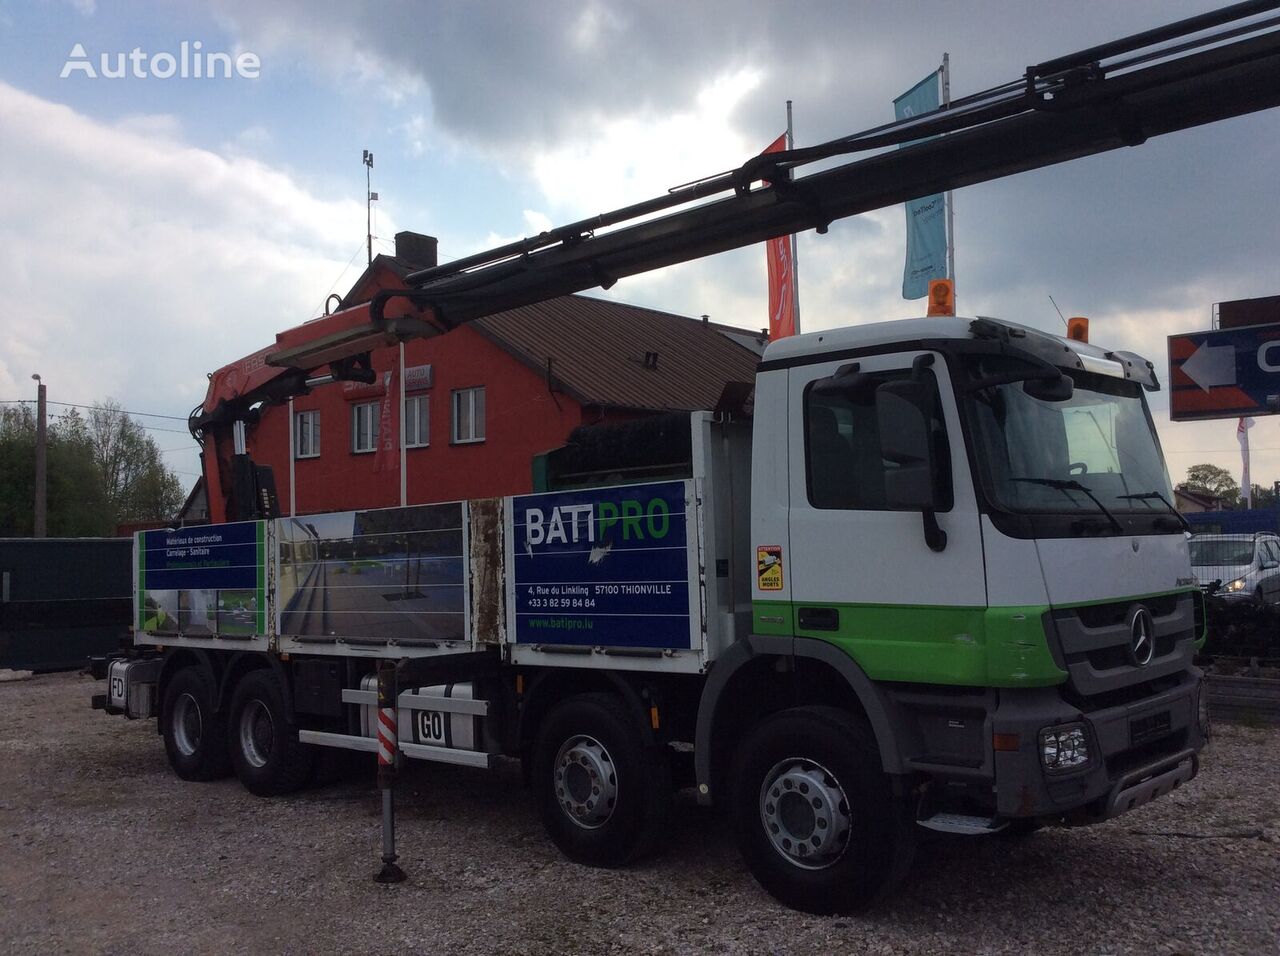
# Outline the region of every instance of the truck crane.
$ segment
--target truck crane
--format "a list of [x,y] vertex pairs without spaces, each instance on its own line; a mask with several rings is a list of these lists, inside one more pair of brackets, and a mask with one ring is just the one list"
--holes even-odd
[[[676,187],[666,194],[407,276],[408,289],[379,291],[370,302],[335,312],[278,334],[275,344],[214,372],[205,401],[190,415],[190,430],[201,444],[211,522],[271,514],[272,484],[243,455],[243,431],[262,402],[277,402],[332,380],[371,381],[369,349],[413,337],[437,335],[468,321],[515,307],[597,287],[608,288],[622,278],[810,229],[822,234],[838,219],[934,194],[1145,142],[1150,138],[1273,107],[1280,102],[1280,41],[1271,0],[1252,0],[1027,67],[1021,78],[960,99],[941,110],[812,146],[753,157],[739,168]],[[796,172],[819,161],[912,144],[805,176]]]
[[[770,154],[652,199],[409,276],[406,285],[278,334],[275,344],[216,372],[190,426],[202,446],[212,526],[141,533],[136,540],[136,614],[132,647],[101,667],[109,685],[94,705],[131,718],[155,718],[172,768],[188,781],[235,774],[252,793],[274,797],[305,785],[322,747],[378,754],[384,813],[383,880],[400,879],[390,822],[395,766],[408,758],[488,769],[502,756],[522,760],[550,838],[572,860],[620,866],[659,843],[674,783],[691,784],[700,802],[727,808],[742,855],[759,883],[787,905],[817,913],[856,911],[889,894],[906,873],[921,828],[976,836],[1103,821],[1134,810],[1195,778],[1209,727],[1203,679],[1192,658],[1204,638],[1204,613],[1145,394],[1160,387],[1151,361],[992,318],[923,317],[827,331],[771,342],[758,368],[751,421],[703,410],[687,416],[682,472],[619,485],[607,442],[566,450],[578,480],[532,494],[278,519],[269,475],[249,461],[244,438],[261,407],[336,380],[369,381],[372,349],[417,336],[440,335],[477,317],[800,230],[915,197],[1070,160],[1280,104],[1280,3],[1247,2],[1032,66],[1017,80],[953,102],[949,108],[815,146]],[[875,154],[798,176],[805,166],[861,153]]]

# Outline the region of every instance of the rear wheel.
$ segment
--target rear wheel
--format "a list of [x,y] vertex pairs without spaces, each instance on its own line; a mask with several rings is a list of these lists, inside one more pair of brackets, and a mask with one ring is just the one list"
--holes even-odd
[[298,741],[297,727],[288,721],[283,690],[275,673],[268,670],[256,670],[246,675],[237,686],[233,695],[228,724],[232,762],[237,776],[247,789],[258,796],[273,796],[295,791],[310,781],[314,756],[312,749]]
[[227,747],[224,715],[213,712],[215,696],[212,679],[199,666],[188,666],[177,671],[166,684],[161,710],[161,729],[169,764],[180,778],[191,781],[208,781],[226,776],[231,770]]
[[596,692],[573,697],[556,706],[543,722],[535,749],[533,776],[544,825],[556,846],[575,862],[604,867],[620,866],[653,849],[665,820],[671,793],[669,764],[660,748],[644,743],[644,727],[618,696]]
[[915,831],[904,802],[894,798],[870,727],[849,713],[832,707],[803,707],[784,711],[765,719],[740,743],[732,772],[732,817],[739,848],[757,881],[778,900],[793,908],[819,914],[855,912],[888,895],[906,873],[915,849]]

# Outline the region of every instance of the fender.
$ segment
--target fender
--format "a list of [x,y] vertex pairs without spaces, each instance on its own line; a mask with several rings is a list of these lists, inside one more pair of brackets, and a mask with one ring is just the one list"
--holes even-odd
[[[602,670],[598,671],[580,671],[579,674],[593,673],[611,686],[607,689],[617,693],[637,716],[643,731],[643,740],[646,746],[655,744],[656,739],[648,717],[648,709],[639,693],[625,677],[613,671]],[[519,744],[529,739],[530,729],[526,725],[526,717],[531,713],[540,716],[555,704],[554,700],[544,708],[542,698],[548,694],[542,690],[547,681],[565,677],[565,672],[547,668],[533,677],[520,705],[516,739]],[[580,688],[569,696],[597,689],[589,687]]]
[[[159,698],[163,697],[164,688],[175,672],[186,666],[198,666],[216,689],[219,685],[220,674],[212,653],[202,648],[171,648],[166,651],[157,684]],[[215,706],[221,707],[219,702],[215,700]]]
[[296,723],[296,715],[294,709],[291,678],[287,668],[275,655],[252,651],[239,651],[230,655],[223,672],[222,679],[219,683],[218,702],[218,712],[224,712],[229,709],[235,683],[245,674],[252,670],[268,668],[274,672],[280,683],[283,693],[286,718],[292,723]]
[[816,639],[751,635],[745,641],[734,644],[712,667],[700,698],[695,735],[695,770],[699,803],[711,803],[712,768],[711,764],[712,744],[717,729],[716,720],[722,695],[740,669],[760,655],[809,658],[828,665],[841,675],[862,705],[876,739],[884,771],[890,775],[904,772],[893,712],[896,706],[881,693],[854,660],[829,643]]

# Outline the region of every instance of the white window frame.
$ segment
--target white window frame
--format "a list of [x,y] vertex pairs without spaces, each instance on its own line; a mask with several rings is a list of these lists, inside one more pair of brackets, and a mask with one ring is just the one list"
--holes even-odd
[[[373,453],[377,449],[380,426],[380,401],[353,404],[351,415],[351,451],[355,454]],[[367,416],[367,446],[360,443],[361,424],[361,418]]]
[[[453,444],[481,443],[485,441],[485,386],[467,388],[454,390],[451,394],[451,432]],[[466,435],[462,434],[461,428],[464,409],[469,427]]]
[[[316,458],[320,457],[320,411],[316,409],[295,412],[293,430],[294,460]],[[308,441],[304,442],[303,437],[303,422],[308,423]],[[307,450],[304,451],[304,444]]]
[[[404,432],[404,448],[428,447],[430,443],[430,395],[406,395],[402,417]],[[412,430],[410,426],[410,407],[413,407],[412,418]]]

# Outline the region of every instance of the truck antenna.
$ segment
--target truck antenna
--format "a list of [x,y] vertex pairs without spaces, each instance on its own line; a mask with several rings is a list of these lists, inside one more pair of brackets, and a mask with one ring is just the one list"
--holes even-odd
[[1051,294],[1048,297],[1055,310],[1064,324],[1064,326],[1068,326],[1069,324],[1060,309],[1056,304]]

